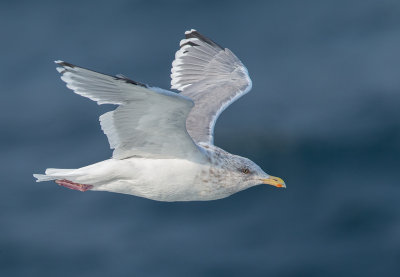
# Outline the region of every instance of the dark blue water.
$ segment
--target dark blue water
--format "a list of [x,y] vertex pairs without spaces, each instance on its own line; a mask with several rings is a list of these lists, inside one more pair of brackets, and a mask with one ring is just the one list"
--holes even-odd
[[[187,1],[44,1],[1,1],[0,6],[0,114],[0,178],[0,276],[386,276],[400,276],[400,1],[391,0],[311,1]],[[111,151],[98,123],[98,116],[108,109],[70,92],[59,78],[52,60],[61,59],[110,74],[121,73],[135,80],[166,88],[169,84],[170,66],[184,30],[195,28],[234,51],[248,68],[254,84],[252,92],[224,112],[216,125],[216,144],[230,152],[251,158],[269,173],[283,178],[289,187],[285,190],[265,186],[256,187],[219,201],[184,203],[162,203],[125,195],[96,192],[81,193],[62,188],[53,183],[35,183],[31,173],[42,173],[46,167],[71,168],[87,165],[110,157]]]

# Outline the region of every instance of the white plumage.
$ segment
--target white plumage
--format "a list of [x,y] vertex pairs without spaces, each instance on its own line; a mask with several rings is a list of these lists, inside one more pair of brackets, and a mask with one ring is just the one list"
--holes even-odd
[[62,79],[71,90],[100,104],[115,104],[119,107],[100,116],[101,128],[107,136],[110,146],[114,151],[111,159],[77,169],[47,169],[45,175],[34,174],[38,182],[54,180],[62,186],[83,191],[90,190],[108,191],[135,195],[161,201],[183,201],[220,199],[236,192],[261,183],[269,184],[281,187],[286,185],[280,178],[269,176],[254,163],[246,158],[233,155],[213,145],[213,129],[219,114],[234,101],[251,89],[251,82],[247,70],[236,56],[228,48],[223,48],[211,40],[192,29],[186,32],[172,64],[171,87],[183,92],[177,93],[139,83],[120,75],[114,77],[89,70],[61,61],[56,61]]

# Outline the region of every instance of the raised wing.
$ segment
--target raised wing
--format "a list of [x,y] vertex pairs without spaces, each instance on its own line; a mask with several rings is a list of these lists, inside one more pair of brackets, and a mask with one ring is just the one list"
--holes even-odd
[[60,66],[56,69],[62,74],[61,79],[76,93],[95,101],[99,104],[114,104],[119,106],[116,110],[108,112],[100,116],[101,128],[107,136],[111,148],[114,149],[113,158],[122,159],[134,156],[153,158],[184,158],[198,161],[204,156],[186,131],[185,124],[186,118],[194,103],[190,99],[175,93],[145,85],[131,80],[121,75],[115,77],[106,75],[89,70],[61,61],[55,61]]
[[232,103],[251,89],[252,83],[246,68],[236,56],[228,48],[223,48],[211,40],[192,29],[192,30],[185,32],[185,39],[181,40],[180,45],[180,50],[176,51],[175,59],[172,64],[171,84],[171,88],[182,91],[181,94],[189,97],[194,101],[195,105],[189,113],[186,122],[186,126],[187,130],[195,142],[205,142],[213,145],[213,135],[215,123],[220,114]]

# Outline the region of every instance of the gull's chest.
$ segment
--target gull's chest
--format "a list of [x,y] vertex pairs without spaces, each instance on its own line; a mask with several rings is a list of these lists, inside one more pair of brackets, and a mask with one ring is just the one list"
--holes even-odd
[[230,184],[226,178],[224,169],[212,164],[201,164],[195,163],[185,160],[174,159],[172,160],[155,160],[146,162],[140,164],[140,173],[137,179],[137,183],[135,186],[138,190],[143,183],[145,191],[152,191],[153,196],[156,200],[171,201],[177,201],[210,200],[222,198],[234,193],[231,189]]
[[236,192],[233,187],[229,175],[225,169],[221,167],[213,165],[208,165],[202,169],[196,177],[194,181],[195,186],[200,200],[213,200],[223,198],[228,196]]

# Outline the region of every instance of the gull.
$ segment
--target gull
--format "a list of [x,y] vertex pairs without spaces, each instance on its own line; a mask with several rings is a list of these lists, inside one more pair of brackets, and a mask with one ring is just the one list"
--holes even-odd
[[221,113],[236,100],[251,90],[252,83],[245,65],[230,51],[193,29],[185,32],[185,38],[180,41],[180,49],[176,52],[171,71],[171,89],[177,89],[178,93],[147,85],[130,79],[122,75],[110,76],[93,71],[62,61],[54,61],[58,65],[57,70],[68,88],[80,95],[102,104],[115,104],[117,108],[100,116],[100,125],[108,140],[113,153],[112,158],[77,169],[64,169],[48,168],[44,174],[34,174],[37,182],[54,180],[58,184],[67,188],[82,191],[106,191],[137,196],[159,201],[202,201],[222,199],[235,193],[257,185],[266,184],[278,187],[287,187],[282,179],[265,173],[257,164],[247,158],[231,154],[214,145],[213,136],[215,123]]

